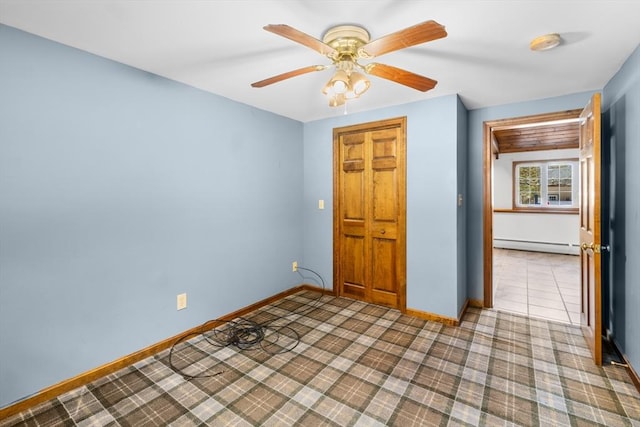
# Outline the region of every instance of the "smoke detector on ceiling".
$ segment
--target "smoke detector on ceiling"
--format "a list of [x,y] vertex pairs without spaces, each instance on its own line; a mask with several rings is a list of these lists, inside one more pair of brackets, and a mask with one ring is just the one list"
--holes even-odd
[[560,44],[561,40],[560,35],[556,33],[548,34],[534,38],[530,43],[530,49],[533,51],[543,51],[552,49],[556,47]]

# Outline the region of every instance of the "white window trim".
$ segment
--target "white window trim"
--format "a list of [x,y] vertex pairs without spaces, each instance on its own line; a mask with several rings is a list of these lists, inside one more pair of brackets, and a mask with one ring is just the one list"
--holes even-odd
[[[512,182],[513,188],[513,209],[550,210],[574,210],[579,208],[579,174],[578,159],[560,159],[558,160],[547,160],[525,161],[514,162]],[[549,205],[547,190],[548,174],[548,166],[553,165],[570,165],[572,170],[571,178],[572,180],[572,205]],[[519,171],[520,167],[531,167],[537,166],[542,168],[541,172],[540,185],[541,189],[540,193],[541,203],[536,205],[532,204],[521,204],[519,190]]]

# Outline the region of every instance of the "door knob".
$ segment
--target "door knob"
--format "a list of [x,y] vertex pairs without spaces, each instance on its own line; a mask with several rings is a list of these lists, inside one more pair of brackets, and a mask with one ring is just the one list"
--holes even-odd
[[594,250],[595,246],[593,242],[589,244],[585,243],[582,243],[581,248],[584,251],[588,250],[586,249],[590,249]]
[[383,228],[380,232],[381,234],[385,234],[385,230]]

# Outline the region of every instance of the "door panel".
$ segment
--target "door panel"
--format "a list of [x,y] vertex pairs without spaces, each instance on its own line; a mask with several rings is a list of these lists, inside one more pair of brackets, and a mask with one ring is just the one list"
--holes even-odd
[[395,299],[397,291],[396,283],[397,281],[395,269],[395,240],[383,239],[374,238],[373,243],[373,266],[372,289],[372,302],[388,305],[395,304],[393,300]]
[[344,186],[347,191],[344,193],[349,195],[343,199],[344,207],[344,219],[353,221],[355,220],[364,221],[365,217],[364,194],[364,175],[363,170],[353,170],[344,172]]
[[596,92],[580,116],[580,168],[581,174],[580,197],[581,289],[581,325],[583,333],[589,345],[595,365],[602,365],[602,348],[601,253],[601,211],[600,178],[601,164],[600,155],[601,151],[600,130],[600,94]]
[[364,195],[364,182],[365,178],[364,174],[365,166],[364,140],[363,135],[357,134],[353,135],[348,135],[343,138],[341,149],[342,153],[341,157],[342,161],[342,177],[345,190],[343,194],[342,204],[344,212],[343,218],[346,220],[357,220],[364,221],[365,216]]
[[334,130],[334,226],[334,285],[338,294],[358,298],[363,300],[404,310],[406,305],[405,286],[406,275],[405,244],[406,213],[405,166],[406,159],[405,138],[406,119],[402,118],[368,124],[358,125]]
[[395,223],[397,215],[395,204],[388,202],[396,199],[395,183],[395,170],[373,170],[373,219],[379,221],[387,221]]
[[346,233],[343,240],[343,252],[345,256],[343,264],[343,288],[345,294],[354,297],[360,298],[365,298],[365,268],[363,264],[364,258],[364,239],[362,236],[352,235]]

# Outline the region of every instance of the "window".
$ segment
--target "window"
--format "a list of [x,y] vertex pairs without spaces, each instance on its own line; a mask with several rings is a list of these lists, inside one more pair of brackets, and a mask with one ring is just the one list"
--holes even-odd
[[572,175],[572,170],[573,168],[571,164],[549,164],[547,168],[547,204],[554,206],[573,206]]
[[517,185],[518,191],[518,206],[539,206],[541,203],[541,165],[535,165],[528,166],[524,165],[517,165],[517,171],[518,181]]
[[544,208],[567,209],[574,209],[578,208],[577,193],[578,180],[577,175],[577,160],[568,160],[529,162],[514,162],[514,209]]

